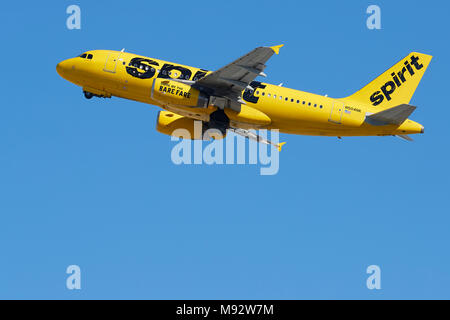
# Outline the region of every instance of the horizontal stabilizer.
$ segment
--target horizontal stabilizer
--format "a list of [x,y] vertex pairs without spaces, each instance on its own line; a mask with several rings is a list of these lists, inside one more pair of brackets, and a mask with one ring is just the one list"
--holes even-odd
[[414,141],[410,136],[406,135],[395,135],[399,138],[410,142]]
[[409,116],[413,113],[416,107],[411,105],[406,104],[402,104],[395,107],[390,108],[380,112],[366,116],[365,122],[374,125],[378,126],[385,125],[400,125],[407,120]]

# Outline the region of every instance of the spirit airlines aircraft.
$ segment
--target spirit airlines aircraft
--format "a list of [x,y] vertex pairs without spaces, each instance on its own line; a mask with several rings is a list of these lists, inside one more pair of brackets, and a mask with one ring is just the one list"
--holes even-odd
[[282,133],[327,136],[396,136],[412,141],[408,134],[424,133],[424,127],[418,123],[408,119],[416,107],[408,104],[432,58],[428,55],[414,52],[408,55],[366,86],[350,96],[337,99],[255,81],[258,76],[265,77],[265,64],[273,54],[279,54],[280,46],[260,47],[216,71],[211,71],[146,57],[121,51],[95,50],[61,62],[57,66],[57,72],[64,78],[82,87],[86,98],[99,97],[109,98],[114,96],[159,106],[165,110],[158,113],[157,130],[162,133],[171,135],[180,128],[187,129],[193,139],[204,139],[210,129],[217,129],[224,137],[228,130],[263,143],[275,145],[280,151],[283,144],[276,144],[257,135],[251,129],[279,129]]

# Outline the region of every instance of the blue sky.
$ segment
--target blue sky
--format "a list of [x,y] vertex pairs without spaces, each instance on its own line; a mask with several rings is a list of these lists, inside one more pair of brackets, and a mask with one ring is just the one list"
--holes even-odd
[[[85,299],[449,299],[450,276],[448,191],[449,183],[448,74],[449,70],[448,13],[450,6],[447,2],[391,1],[247,1],[125,1],[76,1],[4,3],[0,12],[2,76],[0,80],[3,91],[0,116],[0,298]],[[411,102],[419,107],[411,118],[425,125],[426,132],[410,143],[391,137],[330,138],[281,135],[287,144],[280,155],[280,172],[274,176],[260,176],[258,165],[174,166],[169,157],[175,143],[155,130],[157,107],[115,98],[84,100],[80,89],[59,77],[55,70],[56,63],[90,49],[121,50],[214,70],[258,46],[282,44],[286,46],[267,63],[267,82],[334,97],[350,95],[413,50],[435,56]],[[371,31],[366,28],[366,9],[371,3],[381,6],[382,30]],[[381,266],[382,290],[373,291],[366,289],[366,268],[373,264]],[[82,30],[66,29],[66,7],[72,4],[82,7]],[[73,264],[81,266],[82,290],[66,290],[66,267]]]

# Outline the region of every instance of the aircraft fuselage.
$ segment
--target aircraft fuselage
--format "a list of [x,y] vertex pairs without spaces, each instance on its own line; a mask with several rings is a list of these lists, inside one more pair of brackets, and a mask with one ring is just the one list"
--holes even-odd
[[[158,106],[169,111],[198,120],[208,121],[208,116],[218,108],[209,104],[208,97],[204,97],[196,91],[189,90],[189,83],[197,81],[211,72],[206,70],[125,52],[102,50],[87,51],[84,57],[77,57],[62,61],[57,67],[58,73],[67,80],[83,88],[83,91],[99,96],[108,97],[115,96]],[[374,107],[369,100],[365,103],[344,98],[337,99],[256,81],[250,84],[255,90],[246,90],[241,94],[244,101],[239,112],[228,110],[227,114],[235,126],[253,129],[263,128],[268,129],[278,129],[284,133],[308,135],[337,136],[403,135],[408,134],[423,133],[423,125],[408,119],[399,126],[395,125],[374,126],[365,122],[366,115],[374,112]]]

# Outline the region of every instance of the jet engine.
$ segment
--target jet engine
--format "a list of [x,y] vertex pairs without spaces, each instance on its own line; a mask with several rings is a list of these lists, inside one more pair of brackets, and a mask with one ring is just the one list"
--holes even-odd
[[217,140],[225,138],[226,134],[222,134],[221,130],[212,128],[210,128],[209,124],[204,122],[186,117],[167,111],[159,111],[157,118],[157,124],[156,128],[158,132],[171,136],[185,139],[198,140],[206,140],[215,139]]

